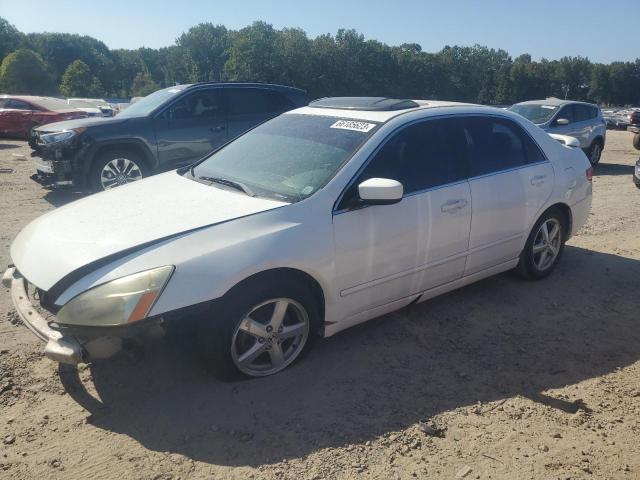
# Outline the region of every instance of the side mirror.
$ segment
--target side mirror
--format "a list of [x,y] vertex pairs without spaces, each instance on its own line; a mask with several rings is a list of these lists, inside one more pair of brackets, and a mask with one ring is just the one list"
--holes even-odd
[[556,125],[562,126],[567,125],[571,122],[568,119],[564,118],[558,118],[556,121]]
[[364,203],[372,205],[387,205],[397,203],[401,201],[403,196],[403,185],[399,182],[393,179],[377,178],[372,178],[362,182],[358,186],[359,197]]

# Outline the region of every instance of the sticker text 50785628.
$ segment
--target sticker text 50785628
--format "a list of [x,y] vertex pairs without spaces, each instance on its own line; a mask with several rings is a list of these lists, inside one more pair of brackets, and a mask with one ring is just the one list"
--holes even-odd
[[330,128],[350,130],[364,132],[368,132],[376,126],[376,124],[369,123],[365,122],[345,120],[337,120]]

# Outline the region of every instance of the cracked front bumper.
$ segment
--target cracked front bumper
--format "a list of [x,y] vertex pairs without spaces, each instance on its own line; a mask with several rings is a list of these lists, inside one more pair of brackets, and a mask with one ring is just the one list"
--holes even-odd
[[2,280],[2,284],[10,289],[12,301],[21,320],[39,339],[46,343],[44,351],[45,356],[54,361],[74,365],[84,361],[86,357],[85,350],[75,337],[63,335],[60,331],[52,329],[44,318],[35,309],[28,294],[27,282],[13,266],[4,273]]

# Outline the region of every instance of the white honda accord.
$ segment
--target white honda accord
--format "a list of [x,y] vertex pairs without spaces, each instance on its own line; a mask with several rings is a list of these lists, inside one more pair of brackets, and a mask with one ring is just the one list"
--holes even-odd
[[591,206],[591,165],[573,137],[551,136],[517,114],[488,107],[446,102],[344,97],[322,99],[261,124],[190,167],[173,171],[77,201],[40,217],[23,229],[11,246],[12,264],[2,278],[11,289],[14,303],[23,322],[46,343],[45,354],[55,361],[74,363],[107,357],[119,350],[123,338],[156,326],[168,326],[196,317],[194,339],[208,366],[221,377],[271,375],[289,366],[318,337],[329,336],[351,326],[512,268],[530,280],[549,276],[560,259],[565,241],[585,222]]

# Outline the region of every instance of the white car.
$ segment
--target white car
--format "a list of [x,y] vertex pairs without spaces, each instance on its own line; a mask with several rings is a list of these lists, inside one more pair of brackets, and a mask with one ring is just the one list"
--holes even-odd
[[67,104],[87,113],[91,117],[110,117],[115,115],[115,110],[106,100],[102,99],[78,98],[71,98],[67,99]]
[[45,354],[53,360],[71,363],[106,357],[118,350],[122,338],[155,325],[177,325],[196,316],[197,343],[208,365],[222,377],[238,374],[261,376],[277,373],[292,363],[317,337],[330,336],[350,326],[513,268],[529,279],[543,278],[555,268],[567,239],[584,224],[591,206],[591,165],[574,138],[550,135],[515,113],[499,109],[447,102],[360,98],[327,98],[282,115],[256,127],[194,165],[79,200],[40,217],[23,229],[10,247],[13,264],[3,276],[22,320],[46,343]]

